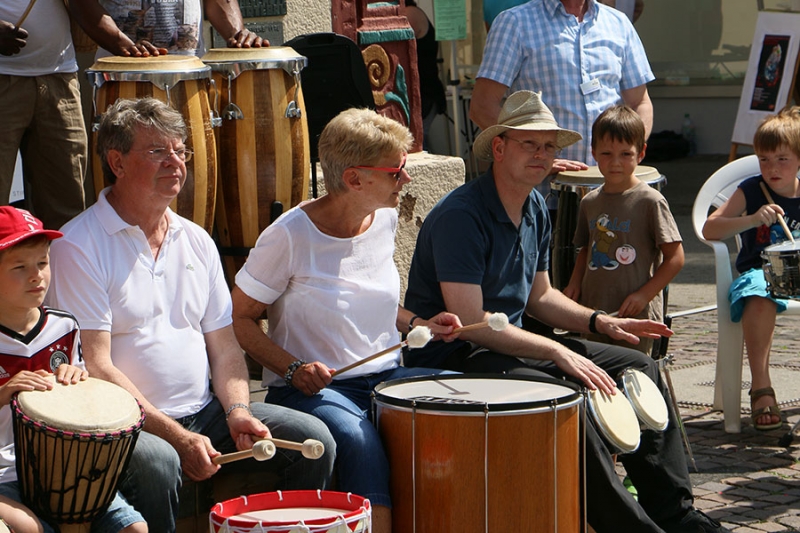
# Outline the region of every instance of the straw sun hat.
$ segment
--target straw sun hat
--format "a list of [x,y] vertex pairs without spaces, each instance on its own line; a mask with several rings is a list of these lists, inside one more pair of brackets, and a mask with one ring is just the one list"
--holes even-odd
[[579,133],[559,127],[551,111],[541,100],[541,92],[523,91],[514,92],[507,98],[499,114],[498,123],[481,132],[475,140],[473,150],[476,156],[482,159],[492,160],[492,139],[510,129],[524,131],[553,131],[557,132],[556,144],[560,150],[579,141],[583,138]]

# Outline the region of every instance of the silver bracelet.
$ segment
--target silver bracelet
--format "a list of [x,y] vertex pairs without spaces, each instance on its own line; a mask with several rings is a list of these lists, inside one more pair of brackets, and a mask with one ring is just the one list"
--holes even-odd
[[247,410],[247,411],[252,417],[252,412],[249,406],[249,405],[242,403],[234,403],[226,410],[225,415],[226,421],[228,420],[230,415],[232,411],[238,408],[241,408]]

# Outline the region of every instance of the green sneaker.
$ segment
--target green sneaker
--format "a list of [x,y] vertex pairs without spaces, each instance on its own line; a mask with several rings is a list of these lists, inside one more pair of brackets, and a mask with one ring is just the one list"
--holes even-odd
[[638,492],[636,488],[628,476],[626,476],[623,481],[623,484],[627,491],[633,496],[634,500],[638,501]]

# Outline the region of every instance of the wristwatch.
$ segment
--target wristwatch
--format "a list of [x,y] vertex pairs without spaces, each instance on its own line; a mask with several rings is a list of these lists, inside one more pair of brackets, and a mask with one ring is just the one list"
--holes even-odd
[[600,310],[596,310],[590,317],[589,322],[589,331],[595,334],[599,333],[596,327],[596,320],[598,315],[608,315],[605,311]]
[[292,379],[295,371],[300,367],[307,363],[302,360],[296,360],[289,365],[284,375],[284,380],[287,386],[293,387]]

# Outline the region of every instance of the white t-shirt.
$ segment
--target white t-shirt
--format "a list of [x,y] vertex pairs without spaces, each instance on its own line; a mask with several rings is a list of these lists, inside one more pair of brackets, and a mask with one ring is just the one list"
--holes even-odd
[[[0,56],[0,74],[31,77],[57,73],[73,73],[78,71],[78,67],[70,31],[69,16],[63,0],[37,0],[21,27],[29,33],[26,44],[19,53],[12,56]],[[12,24],[16,24],[29,5],[30,0],[1,0],[0,5],[0,20],[4,20]]]
[[[400,342],[396,321],[399,299],[399,275],[393,259],[397,212],[389,208],[377,210],[372,224],[364,233],[353,238],[337,238],[322,233],[301,208],[297,207],[283,214],[261,234],[246,263],[236,276],[236,285],[251,298],[269,305],[269,336],[277,344],[296,357],[309,362],[318,361],[332,368],[342,368]],[[399,350],[347,372],[343,379],[394,369],[399,363]],[[282,378],[265,368],[263,376],[265,386],[284,385]]]
[[123,221],[106,199],[109,189],[104,189],[97,203],[63,226],[64,237],[53,242],[51,249],[52,280],[47,302],[54,306],[67,309],[75,315],[84,330],[110,331],[111,335],[111,357],[114,365],[126,375],[152,404],[165,414],[174,418],[195,414],[210,402],[209,365],[204,334],[231,325],[232,304],[214,242],[202,228],[168,210],[169,227],[157,259],[153,257],[145,235],[138,226],[132,226]]
[[[62,363],[69,363],[83,368],[80,352],[80,338],[77,322],[73,316],[62,311],[45,308],[36,326],[27,334],[23,336],[0,325],[0,385],[4,384],[12,377],[22,370],[34,371],[42,369],[52,372]],[[16,480],[14,436],[11,407],[3,404],[0,408],[0,483],[8,483]]]

